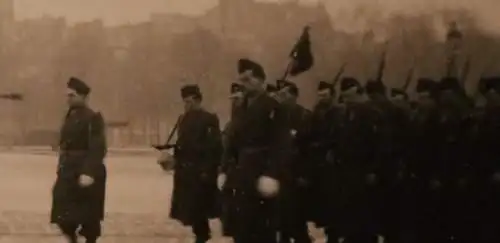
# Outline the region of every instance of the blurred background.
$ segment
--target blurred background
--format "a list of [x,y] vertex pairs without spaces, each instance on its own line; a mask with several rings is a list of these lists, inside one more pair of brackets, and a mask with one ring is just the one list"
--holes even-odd
[[[301,102],[310,108],[314,102],[315,87],[318,81],[332,79],[343,62],[349,62],[345,73],[363,80],[374,77],[385,41],[389,41],[386,70],[384,80],[389,87],[402,87],[409,69],[415,68],[414,78],[422,76],[436,78],[444,76],[450,54],[454,56],[457,73],[468,63],[468,73],[465,84],[469,93],[473,93],[479,76],[500,74],[500,19],[494,11],[500,9],[500,2],[492,0],[454,1],[381,0],[377,1],[346,0],[316,1],[197,0],[167,1],[143,0],[139,1],[121,0],[80,1],[72,0],[0,0],[0,93],[21,93],[24,99],[0,98],[0,146],[47,146],[54,143],[65,112],[65,96],[66,82],[70,76],[77,76],[92,86],[91,102],[93,107],[103,113],[108,124],[108,142],[111,147],[145,146],[165,140],[182,110],[179,89],[185,83],[198,83],[203,90],[206,108],[218,114],[223,124],[229,115],[229,84],[236,78],[236,61],[244,56],[253,59],[265,66],[270,82],[282,75],[286,65],[288,54],[305,24],[311,26],[312,47],[316,62],[312,70],[293,79],[301,89]],[[456,22],[462,36],[453,41],[446,37],[452,22]]]

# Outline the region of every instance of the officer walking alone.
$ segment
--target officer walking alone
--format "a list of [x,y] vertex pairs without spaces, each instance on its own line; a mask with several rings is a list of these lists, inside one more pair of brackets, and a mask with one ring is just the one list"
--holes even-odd
[[84,82],[76,78],[71,78],[67,84],[68,91],[67,96],[69,108],[60,132],[59,149],[59,158],[56,181],[53,187],[52,200],[51,223],[57,224],[70,243],[76,243],[78,234],[85,237],[87,243],[95,243],[101,234],[101,227],[100,223],[104,217],[104,208],[106,177],[106,168],[104,164],[104,159],[107,151],[104,122],[102,115],[88,107],[88,96],[91,90]]

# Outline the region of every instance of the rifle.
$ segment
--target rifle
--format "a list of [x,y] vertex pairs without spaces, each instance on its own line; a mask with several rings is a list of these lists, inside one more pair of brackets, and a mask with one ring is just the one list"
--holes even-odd
[[385,69],[386,63],[386,59],[388,42],[387,40],[384,44],[384,49],[382,53],[381,58],[377,72],[377,75],[375,80],[378,82],[382,82]]
[[338,82],[340,79],[340,78],[344,72],[345,70],[346,65],[347,67],[347,62],[344,62],[339,69],[333,80],[333,87],[335,87]]
[[470,60],[471,59],[469,55],[468,55],[466,59],[463,68],[462,66],[462,70],[460,80],[462,86],[464,86],[465,83],[468,77],[470,70],[471,63]]
[[163,145],[153,145],[152,147],[158,150],[171,149],[175,147],[176,146],[175,144],[171,144],[171,140],[173,139],[173,136],[176,132],[178,128],[179,124],[182,119],[182,116],[179,117],[179,118],[172,129],[169,135],[165,144]]
[[411,83],[412,80],[414,75],[415,67],[415,59],[413,59],[413,63],[408,71],[402,90],[407,91],[408,88]]

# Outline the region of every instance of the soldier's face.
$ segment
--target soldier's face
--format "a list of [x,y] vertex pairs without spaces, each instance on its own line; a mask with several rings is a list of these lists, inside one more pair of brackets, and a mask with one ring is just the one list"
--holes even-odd
[[243,95],[234,95],[230,97],[231,101],[231,102],[233,106],[241,106],[243,104],[244,98],[243,100]]
[[272,98],[277,100],[281,99],[280,98],[277,92],[268,92],[268,95]]
[[345,102],[351,102],[357,100],[358,96],[359,98],[358,87],[352,87],[346,90],[342,91],[342,97]]
[[393,102],[400,102],[405,100],[405,99],[403,95],[395,95],[391,96],[390,100]]
[[75,91],[71,89],[67,89],[66,95],[67,97],[67,103],[70,107],[79,106],[83,105],[85,102],[85,96],[79,94]]
[[199,100],[194,98],[193,96],[191,96],[183,98],[184,108],[185,111],[189,111],[195,109],[199,104]]
[[444,90],[446,91],[442,91],[440,96],[441,98],[441,102],[444,104],[455,104],[457,101],[458,103],[458,96],[456,93],[456,92],[449,90]]
[[287,102],[291,101],[293,97],[292,96],[289,91],[289,89],[290,88],[286,87],[278,91],[277,94],[278,101],[283,102]]
[[252,93],[256,91],[261,90],[263,85],[263,81],[253,76],[252,72],[250,71],[246,71],[239,76],[239,80],[240,82],[244,87],[246,91]]
[[431,100],[431,96],[429,92],[418,92],[417,95],[417,101],[421,103],[427,102]]
[[403,106],[407,105],[408,102],[407,101],[403,95],[395,95],[391,97],[391,102],[397,106]]
[[319,90],[317,94],[319,104],[320,103],[328,103],[332,101],[333,100],[333,96],[332,92],[328,89],[322,89],[324,90]]

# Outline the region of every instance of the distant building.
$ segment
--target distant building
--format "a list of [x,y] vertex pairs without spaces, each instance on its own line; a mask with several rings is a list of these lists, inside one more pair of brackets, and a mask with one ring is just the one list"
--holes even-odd
[[198,25],[198,18],[181,14],[167,13],[155,13],[150,15],[150,22],[152,25],[154,31],[167,32],[169,33],[180,34],[192,32]]
[[14,0],[0,0],[0,22],[3,23],[10,23],[14,22],[14,17],[15,19],[14,12]]

